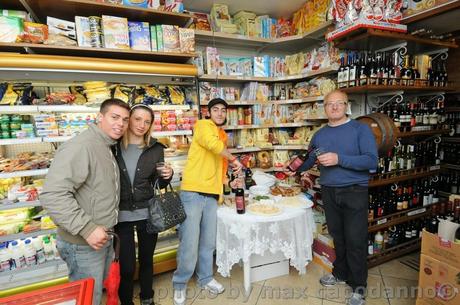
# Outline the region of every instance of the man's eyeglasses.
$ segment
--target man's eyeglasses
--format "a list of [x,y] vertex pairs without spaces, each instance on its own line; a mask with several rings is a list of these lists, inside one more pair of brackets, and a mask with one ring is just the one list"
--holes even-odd
[[325,103],[325,107],[333,107],[337,106],[338,107],[342,107],[346,105],[348,103],[344,101],[336,101],[334,102],[329,102]]

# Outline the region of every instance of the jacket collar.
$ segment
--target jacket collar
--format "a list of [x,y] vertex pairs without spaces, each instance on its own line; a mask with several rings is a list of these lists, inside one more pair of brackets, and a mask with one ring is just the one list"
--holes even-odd
[[116,144],[116,140],[115,140],[111,138],[101,130],[98,126],[94,124],[90,124],[89,126],[89,130],[95,134],[102,142],[108,146],[112,146],[112,145]]

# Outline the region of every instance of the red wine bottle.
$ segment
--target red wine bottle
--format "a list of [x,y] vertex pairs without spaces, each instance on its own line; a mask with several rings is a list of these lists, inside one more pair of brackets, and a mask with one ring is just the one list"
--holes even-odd
[[296,172],[301,166],[308,158],[310,153],[314,148],[315,147],[310,147],[305,153],[297,155],[296,158],[293,159],[287,167],[291,172]]
[[238,214],[244,214],[245,212],[245,199],[244,192],[243,188],[238,188],[236,191],[235,196],[236,210]]

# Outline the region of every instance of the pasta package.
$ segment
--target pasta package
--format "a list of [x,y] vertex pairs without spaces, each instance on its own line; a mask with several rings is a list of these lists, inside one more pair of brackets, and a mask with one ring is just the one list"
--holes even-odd
[[195,52],[195,34],[193,29],[179,28],[179,34],[180,48],[181,52],[186,53],[191,53]]
[[164,52],[178,52],[180,49],[179,33],[178,28],[177,26],[169,25],[162,25],[161,28],[162,28],[163,38],[163,44]]

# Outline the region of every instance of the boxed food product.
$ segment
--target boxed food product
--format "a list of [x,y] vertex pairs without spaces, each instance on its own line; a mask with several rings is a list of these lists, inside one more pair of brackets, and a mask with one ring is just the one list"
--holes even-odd
[[102,25],[101,21],[102,21],[101,17],[97,16],[89,16],[88,19],[89,20],[90,38],[91,45],[92,47],[101,48],[103,47],[103,32]]
[[47,21],[49,36],[48,40],[45,42],[46,44],[65,45],[76,45],[76,30],[75,23],[60,19],[47,16]]
[[129,49],[129,39],[128,22],[127,18],[117,17],[112,16],[102,15],[102,26],[104,41],[104,48],[123,49]]
[[206,47],[205,53],[206,69],[206,73],[209,74],[214,75],[218,74],[219,70],[219,56],[216,48],[212,47]]
[[31,21],[29,14],[25,11],[16,10],[12,10],[2,9],[4,10],[0,10],[0,15],[2,16],[17,17],[22,19],[25,21]]
[[157,50],[162,52],[163,50],[164,52],[164,48],[163,33],[162,26],[160,25],[156,25],[156,29],[157,45]]
[[88,17],[76,16],[75,17],[75,24],[77,39],[78,46],[85,47],[92,47],[91,40],[91,33],[89,19]]
[[429,256],[439,261],[442,261],[460,270],[460,245],[450,241],[442,239],[438,235],[430,233],[424,230],[422,233],[422,242],[421,253],[425,255]]
[[203,13],[193,12],[192,15],[193,20],[193,24],[192,27],[197,30],[210,31],[211,31],[211,27],[209,21],[209,15],[205,13]]
[[23,31],[23,21],[21,18],[15,17],[4,16],[0,16],[0,42],[16,42],[16,41],[18,37]]
[[184,11],[184,6],[182,2],[184,1],[180,0],[165,0],[164,3],[164,10],[167,11],[181,13]]
[[148,0],[123,0],[123,5],[130,6],[134,6],[138,7],[147,8],[148,6]]
[[157,38],[156,27],[155,25],[151,25],[150,28],[150,37],[151,51],[158,51]]
[[179,52],[180,48],[179,33],[178,27],[173,25],[162,25],[163,39],[163,43],[164,51],[167,52]]
[[130,45],[131,49],[136,50],[147,51],[151,51],[150,32],[149,23],[145,22],[140,22],[128,21],[129,33],[129,37]]
[[181,52],[186,53],[191,53],[195,52],[195,34],[193,29],[179,28],[179,32],[180,48]]

